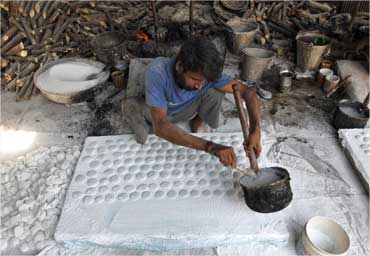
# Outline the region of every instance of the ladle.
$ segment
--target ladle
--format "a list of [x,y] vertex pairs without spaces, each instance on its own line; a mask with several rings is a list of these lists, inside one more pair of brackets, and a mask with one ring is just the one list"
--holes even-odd
[[[249,159],[252,171],[256,175],[248,175],[243,171],[244,174],[239,181],[242,187],[246,204],[253,210],[258,212],[267,213],[275,212],[283,209],[288,206],[292,199],[292,193],[289,181],[290,180],[289,173],[287,170],[280,167],[259,168],[257,162],[256,156],[253,150],[249,152],[246,149],[245,153]],[[242,103],[238,85],[233,85],[233,92],[242,128],[243,135],[245,141],[248,141],[249,133],[248,117]]]

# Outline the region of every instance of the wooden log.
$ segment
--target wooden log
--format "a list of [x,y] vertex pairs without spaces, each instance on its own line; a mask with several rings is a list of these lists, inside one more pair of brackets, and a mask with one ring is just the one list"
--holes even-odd
[[16,63],[13,63],[9,65],[9,66],[3,74],[6,81],[9,82],[13,80],[14,77],[15,79],[16,74],[16,70],[17,66]]
[[1,36],[1,45],[5,45],[3,44],[6,43],[9,39],[15,35],[18,29],[16,29],[18,28],[14,25],[10,27],[10,29],[5,32],[4,35]]
[[52,23],[56,21],[59,16],[62,15],[62,11],[59,9],[58,9],[54,11],[50,16],[46,18],[46,22],[48,23]]
[[39,66],[39,65],[33,62],[28,62],[25,67],[22,67],[22,70],[20,74],[20,77],[24,77],[27,76],[36,70]]
[[9,50],[19,43],[21,42],[21,41],[24,37],[25,36],[21,33],[19,33],[17,34],[4,45],[2,46],[1,51],[4,54]]
[[18,11],[23,15],[24,14],[24,10],[26,2],[24,1],[20,1],[18,8]]
[[271,38],[271,35],[268,27],[266,22],[264,21],[260,21],[260,23],[262,26],[262,30],[264,34],[265,39],[268,40]]
[[20,101],[24,95],[32,81],[34,73],[31,74],[19,80],[17,80],[16,84],[18,85],[16,86],[21,88],[16,95],[16,101]]
[[16,89],[16,80],[18,79],[14,78],[6,85],[6,90],[11,91],[15,91]]
[[51,39],[53,31],[51,29],[47,29],[43,35],[41,41],[44,45],[48,43],[49,42],[51,42]]
[[57,30],[57,26],[53,34],[52,39],[53,42],[57,42],[58,41],[61,34],[62,33],[63,33],[66,28],[71,20],[72,19],[66,19],[62,25]]
[[28,16],[34,2],[35,1],[26,1],[26,3],[24,9],[23,16],[27,16],[26,17]]
[[23,26],[19,21],[20,20],[13,18],[15,17],[10,17],[9,19],[11,23],[12,23],[17,27],[18,31],[23,33],[24,36],[26,36],[26,34],[25,30]]
[[48,18],[49,14],[49,10],[53,2],[54,1],[47,1],[46,5],[45,3],[43,10],[42,8],[42,17],[46,20]]
[[43,47],[39,49],[35,49],[31,50],[31,54],[36,56],[42,54],[46,52],[49,52],[54,51],[52,49],[59,47],[64,45],[64,42],[58,42],[50,45],[46,45]]
[[21,41],[10,49],[5,52],[4,54],[5,56],[8,55],[18,55],[18,53],[22,51],[23,49],[24,51],[24,45],[22,41]]
[[282,22],[275,19],[273,21],[271,20],[267,22],[268,27],[285,35],[289,37],[291,37],[295,36],[297,32],[293,29],[289,27]]
[[30,82],[30,83],[23,97],[24,100],[28,100],[30,99],[32,94],[35,87],[33,80],[32,78]]
[[311,8],[317,9],[321,11],[327,12],[331,12],[333,9],[332,7],[327,4],[321,3],[320,3],[316,1],[309,0],[307,4],[309,5],[307,6],[313,7]]
[[255,34],[255,38],[254,38],[257,42],[258,43],[262,45],[266,44],[266,40],[267,41],[265,37],[260,34]]
[[37,2],[38,1],[32,1],[32,3],[30,9],[28,13],[30,18],[31,18],[35,17],[36,13],[35,6]]
[[10,61],[5,58],[1,57],[0,59],[1,65],[1,69],[6,68],[8,66],[9,62]]
[[36,14],[42,14],[42,10],[44,6],[46,3],[46,1],[37,1],[35,5],[35,10]]
[[37,42],[35,36],[34,37],[35,32],[31,29],[28,19],[24,18],[20,18],[22,19],[20,21],[23,26],[25,33],[27,37],[31,42],[32,44],[36,44]]

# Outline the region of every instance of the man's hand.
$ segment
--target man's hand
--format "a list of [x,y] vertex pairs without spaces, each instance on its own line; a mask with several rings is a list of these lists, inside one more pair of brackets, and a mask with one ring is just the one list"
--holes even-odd
[[252,132],[249,135],[248,141],[244,141],[243,146],[244,144],[244,148],[247,152],[251,152],[253,149],[256,155],[256,158],[258,158],[261,152],[261,148],[260,139],[261,137],[259,129]]
[[218,157],[220,161],[224,166],[229,167],[236,168],[237,164],[237,158],[233,148],[228,146],[225,146],[223,145],[210,142],[208,147],[206,151],[207,152]]

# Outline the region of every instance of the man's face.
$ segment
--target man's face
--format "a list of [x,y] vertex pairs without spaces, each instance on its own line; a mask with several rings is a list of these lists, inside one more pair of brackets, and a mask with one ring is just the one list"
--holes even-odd
[[201,73],[197,72],[193,72],[189,71],[183,72],[181,65],[176,64],[175,75],[175,81],[178,86],[182,89],[189,90],[199,90],[203,87],[205,80],[205,78]]

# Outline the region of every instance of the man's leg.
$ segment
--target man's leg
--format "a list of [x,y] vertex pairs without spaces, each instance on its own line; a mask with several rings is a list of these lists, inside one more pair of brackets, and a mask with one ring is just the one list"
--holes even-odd
[[224,97],[224,93],[218,91],[214,89],[209,89],[205,95],[196,99],[183,110],[180,112],[175,114],[170,120],[171,122],[188,121],[190,120],[190,125],[192,132],[196,132],[202,126],[204,122],[213,128],[218,128],[220,110],[222,101]]

